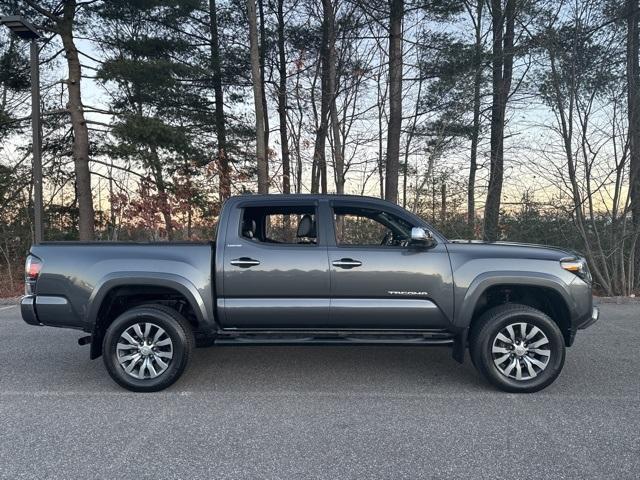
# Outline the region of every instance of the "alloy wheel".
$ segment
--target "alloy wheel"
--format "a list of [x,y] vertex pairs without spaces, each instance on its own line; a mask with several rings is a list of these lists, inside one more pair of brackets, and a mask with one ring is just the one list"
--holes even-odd
[[119,364],[127,374],[136,379],[143,379],[156,378],[167,370],[173,358],[173,342],[165,330],[154,323],[145,322],[134,324],[125,329],[120,336],[116,348],[116,356]]
[[551,353],[549,340],[543,331],[537,326],[524,322],[510,324],[499,331],[495,337],[491,349],[493,361],[499,372],[507,377],[520,381],[532,380],[544,371],[548,365],[551,357]]

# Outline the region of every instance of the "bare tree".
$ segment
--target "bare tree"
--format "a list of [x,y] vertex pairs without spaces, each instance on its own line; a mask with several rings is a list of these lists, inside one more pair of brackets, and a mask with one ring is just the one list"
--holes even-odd
[[477,162],[477,158],[480,129],[481,89],[483,66],[483,60],[482,55],[483,51],[482,18],[484,0],[477,0],[475,7],[475,13],[469,2],[465,1],[465,5],[474,27],[475,38],[474,51],[474,70],[473,97],[473,120],[471,134],[470,157],[467,202],[467,222],[470,233],[473,233],[475,226],[475,180],[478,167]]
[[65,0],[60,8],[48,9],[42,6],[42,3],[31,0],[26,0],[27,5],[51,21],[52,29],[61,39],[67,60],[68,76],[66,82],[68,93],[68,102],[66,108],[71,120],[73,135],[73,141],[72,152],[74,161],[76,193],[79,213],[78,223],[80,240],[87,241],[94,239],[94,212],[91,185],[91,174],[89,166],[89,135],[81,92],[82,69],[74,37],[74,31],[77,11],[79,6],[75,0]]
[[516,13],[516,0],[507,0],[504,10],[502,6],[502,0],[492,0],[491,7],[493,34],[492,57],[492,98],[491,121],[490,158],[490,172],[487,196],[484,215],[484,231],[483,235],[486,240],[493,241],[497,239],[504,170],[504,132],[506,107],[511,87],[514,52],[514,33]]
[[398,197],[399,158],[400,152],[400,140],[402,124],[402,74],[403,62],[402,51],[403,47],[402,26],[404,11],[404,0],[390,0],[389,47],[389,122],[387,142],[386,165],[385,199],[397,203]]
[[[640,11],[640,2],[636,0],[626,0],[627,36],[626,40],[627,78],[627,97],[629,158],[630,164],[630,200],[634,227],[640,234],[640,67],[639,63],[640,45],[639,25]],[[640,276],[640,241],[635,246],[635,258],[636,274]]]
[[210,35],[211,64],[215,101],[215,122],[217,142],[217,162],[219,170],[219,198],[222,202],[231,195],[231,184],[229,162],[226,135],[226,125],[224,109],[224,98],[222,86],[222,78],[218,28],[216,5],[216,0],[210,0],[209,5],[211,37]]
[[326,54],[327,56],[327,71],[326,75],[327,89],[330,96],[329,106],[333,139],[334,176],[336,188],[336,193],[340,194],[344,193],[344,186],[345,182],[344,173],[344,161],[340,128],[340,119],[338,113],[336,101],[338,87],[337,84],[337,68],[335,10],[331,0],[323,0],[323,8],[327,24],[327,33],[328,41]]
[[266,77],[265,73],[266,69],[266,56],[267,44],[266,46],[267,38],[265,25],[264,6],[264,0],[257,0],[259,20],[260,24],[259,28],[260,40],[259,44],[260,72],[260,79],[262,86],[262,98],[261,98],[264,115],[264,138],[265,148],[268,156],[270,130],[267,100],[266,89]]
[[258,36],[256,12],[256,0],[247,0],[247,12],[249,23],[250,56],[256,123],[256,151],[258,175],[258,193],[264,194],[269,192],[269,185],[268,160],[266,153],[265,134],[265,113],[263,103],[263,85],[261,73],[261,67],[260,54],[258,42]]
[[[332,0],[322,0],[323,10],[322,33],[322,41],[320,50],[321,72],[321,100],[320,117],[315,140],[313,160],[316,166],[316,170],[312,180],[312,193],[317,193],[319,189],[323,193],[327,193],[327,179],[326,144],[332,95],[330,81],[330,64],[331,38],[330,32],[335,28],[334,23],[335,22]],[[332,40],[335,42],[335,35]]]
[[283,178],[282,179],[283,193],[287,194],[291,193],[290,154],[288,137],[287,116],[287,63],[285,51],[285,31],[284,8],[284,0],[277,0],[277,9],[278,63],[279,80],[278,89],[278,104],[279,126],[282,161]]

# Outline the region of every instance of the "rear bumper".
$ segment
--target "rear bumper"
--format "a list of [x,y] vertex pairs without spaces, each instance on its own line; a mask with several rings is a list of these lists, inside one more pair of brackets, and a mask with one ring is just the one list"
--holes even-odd
[[20,302],[21,315],[23,319],[27,324],[34,325],[41,325],[37,317],[35,307],[35,296],[31,295],[23,296]]
[[56,327],[79,329],[83,327],[78,317],[74,312],[69,301],[65,297],[61,296],[29,295],[22,297],[20,304],[22,317],[25,322],[31,325],[44,325]]

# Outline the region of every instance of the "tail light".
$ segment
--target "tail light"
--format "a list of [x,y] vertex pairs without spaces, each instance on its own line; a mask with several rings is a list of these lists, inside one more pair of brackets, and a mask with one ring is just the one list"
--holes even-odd
[[32,255],[28,255],[25,266],[25,295],[31,295],[35,294],[35,286],[41,270],[43,263],[39,258]]

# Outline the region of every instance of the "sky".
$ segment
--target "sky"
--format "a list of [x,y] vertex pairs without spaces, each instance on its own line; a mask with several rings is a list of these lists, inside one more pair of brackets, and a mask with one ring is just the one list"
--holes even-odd
[[[508,209],[511,204],[519,204],[523,194],[528,191],[536,201],[553,206],[558,203],[558,197],[566,193],[563,177],[556,172],[565,163],[557,134],[551,131],[556,121],[549,109],[533,98],[519,100],[511,105],[508,113],[507,138],[505,142],[505,186],[503,194],[503,203]],[[466,177],[469,151],[467,143],[446,152],[437,161],[438,169],[460,178]],[[109,99],[108,92],[102,84],[90,78],[84,78],[82,92],[85,105],[107,109]],[[42,75],[42,90],[52,89],[57,92],[60,88],[59,82],[65,75],[63,59],[59,57],[52,67],[44,69]],[[355,172],[348,177],[346,188],[348,193],[378,194],[377,175],[372,175],[363,190],[362,173]],[[600,154],[603,178],[607,176],[613,160],[613,145],[602,132],[593,134],[594,143],[602,144]],[[81,58],[87,75],[99,65],[89,57],[100,57],[100,53],[94,42],[88,39],[78,39],[77,44],[80,51],[88,55]],[[105,209],[108,203],[105,181],[99,174],[106,174],[106,167],[93,163],[92,170],[96,172],[93,180],[94,194]],[[0,161],[11,162],[18,158],[17,148],[29,141],[27,136],[13,138],[3,146]],[[270,99],[270,125],[274,130],[269,147],[273,150],[275,160],[280,154],[277,135],[278,121],[274,106],[274,101]],[[481,213],[488,169],[484,168],[479,172],[477,210]],[[373,160],[379,155],[376,144],[361,147],[360,155]],[[415,93],[410,82],[406,82],[405,113],[412,110],[411,100]],[[485,131],[481,145],[481,162],[486,165],[488,161],[487,135]],[[418,153],[410,157],[410,162],[426,169],[424,154]],[[97,113],[87,113],[87,119],[108,123],[110,118]],[[135,181],[124,174],[118,174],[122,183],[131,189],[135,189]],[[599,129],[606,128],[607,114],[604,110],[598,113],[602,118],[597,121]],[[606,208],[609,195],[606,186],[599,200]],[[250,89],[245,104],[238,107],[250,111],[252,102]],[[372,116],[362,128],[370,128],[378,122]],[[516,67],[516,78],[527,66],[522,64]],[[405,75],[410,76],[410,67],[406,68]],[[453,30],[460,28],[454,25]]]

